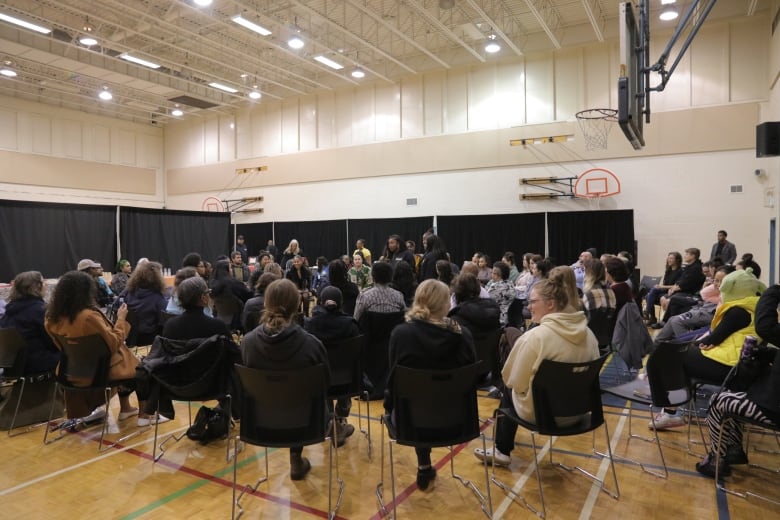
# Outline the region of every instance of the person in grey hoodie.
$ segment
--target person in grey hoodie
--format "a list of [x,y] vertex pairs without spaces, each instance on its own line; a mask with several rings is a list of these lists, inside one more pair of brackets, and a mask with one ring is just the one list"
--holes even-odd
[[[295,315],[298,310],[301,296],[297,286],[288,279],[280,279],[273,282],[266,288],[264,305],[265,309],[259,326],[244,336],[241,343],[242,361],[246,367],[268,370],[292,370],[322,364],[329,370],[327,353],[321,341],[314,336],[308,333],[295,322]],[[290,447],[291,480],[303,480],[311,467],[310,461],[302,456],[303,446]]]
[[[504,366],[502,374],[506,387],[512,391],[504,393],[500,407],[513,407],[520,418],[535,423],[532,389],[533,378],[542,361],[546,359],[563,362],[586,362],[599,358],[598,340],[587,326],[587,319],[582,311],[574,311],[570,304],[571,292],[564,277],[552,276],[536,283],[531,291],[528,303],[531,311],[532,321],[539,324],[518,338]],[[497,421],[496,452],[491,447],[485,451],[480,448],[475,450],[476,457],[481,460],[487,459],[489,463],[501,466],[509,466],[517,424],[505,419]],[[557,421],[561,427],[576,423],[581,418],[573,417]]]

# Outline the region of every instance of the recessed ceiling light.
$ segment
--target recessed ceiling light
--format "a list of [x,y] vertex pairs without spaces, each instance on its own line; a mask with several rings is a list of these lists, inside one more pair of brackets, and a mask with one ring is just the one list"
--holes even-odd
[[216,82],[212,82],[208,84],[208,85],[212,87],[226,92],[232,93],[236,93],[239,91],[236,89]]
[[212,4],[212,0],[193,0],[194,4],[195,4],[201,7],[206,7]]
[[183,115],[183,111],[179,108],[175,108],[171,111],[171,115],[177,117],[179,117]]
[[263,96],[262,95],[259,91],[255,90],[251,91],[248,95],[251,99],[255,99],[256,100],[261,98]]
[[343,66],[336,62],[328,58],[320,55],[314,57],[315,60],[325,65],[334,69],[339,70],[343,68]]
[[289,47],[293,48],[294,49],[300,49],[305,46],[305,42],[298,36],[293,36],[293,37],[289,39],[287,43]]
[[351,72],[351,76],[358,79],[363,78],[365,77],[365,73],[362,68],[358,67]]
[[234,22],[263,36],[267,36],[273,33],[271,31],[242,17],[241,15],[237,15],[230,19]]
[[136,64],[144,66],[149,68],[156,69],[160,68],[159,64],[142,59],[128,54],[120,54],[119,58]]
[[43,34],[47,34],[51,33],[51,29],[8,15],[4,13],[0,13],[0,20],[1,20],[29,29]]
[[92,46],[97,44],[98,42],[95,38],[89,35],[84,35],[80,37],[79,42],[80,43],[85,46]]
[[113,99],[113,95],[112,94],[108,89],[108,87],[104,87],[102,88],[104,89],[99,92],[98,96],[101,100],[108,101]]
[[0,70],[0,75],[11,78],[17,76],[17,72],[9,68],[3,68],[1,69]]

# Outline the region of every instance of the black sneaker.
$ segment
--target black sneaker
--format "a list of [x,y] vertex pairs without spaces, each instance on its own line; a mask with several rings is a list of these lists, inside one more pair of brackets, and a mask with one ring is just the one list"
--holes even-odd
[[290,476],[291,480],[299,481],[304,479],[306,474],[310,471],[311,467],[310,461],[306,458],[299,455],[290,455]]
[[436,469],[430,465],[428,468],[418,468],[416,481],[418,488],[422,491],[427,490],[430,484],[436,477]]
[[[696,464],[696,470],[700,473],[711,478],[715,478],[716,474],[716,467],[715,463],[716,459],[716,455],[711,451],[703,460]],[[731,470],[727,462],[721,457],[720,466],[718,472],[719,476],[728,476],[731,474]]]
[[747,455],[744,451],[741,446],[738,445],[728,446],[726,455],[725,460],[728,465],[739,465],[748,464],[748,459]]

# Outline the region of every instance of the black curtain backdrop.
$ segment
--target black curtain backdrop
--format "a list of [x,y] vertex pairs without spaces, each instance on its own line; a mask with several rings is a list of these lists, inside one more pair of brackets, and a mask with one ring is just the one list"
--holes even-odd
[[492,262],[500,260],[504,252],[511,251],[515,254],[516,263],[521,265],[521,257],[525,252],[543,253],[545,246],[545,234],[544,213],[526,213],[522,214],[452,216],[437,216],[437,234],[444,240],[453,262],[460,266],[465,260],[471,260],[474,252],[479,251],[488,254]]
[[[257,256],[260,251],[266,249],[268,240],[273,239],[273,222],[264,222],[262,223],[240,224],[236,225],[236,235],[243,235],[245,239],[245,243],[248,249],[249,256]],[[278,249],[279,244],[276,244]]]
[[424,232],[433,226],[433,217],[425,217],[395,218],[383,219],[379,218],[371,219],[348,220],[350,254],[354,249],[355,242],[359,238],[366,239],[366,247],[371,251],[373,260],[379,259],[385,248],[388,235],[396,234],[400,235],[404,241],[413,240],[417,246],[417,253],[421,253],[423,249],[421,242],[421,237]]
[[635,251],[633,210],[604,210],[602,211],[587,211],[552,213],[547,214],[549,254],[558,264],[568,265],[576,261],[582,251],[595,246],[599,255],[606,253],[616,253],[623,250],[631,252]]
[[346,253],[346,220],[327,220],[325,221],[295,222],[274,222],[274,227],[277,246],[280,256],[288,246],[291,239],[297,239],[304,255],[308,258],[309,266],[315,266],[317,256],[325,256],[329,261]]
[[128,259],[134,267],[139,258],[144,257],[160,262],[174,271],[181,265],[182,258],[189,252],[198,252],[205,259],[213,262],[218,255],[229,255],[231,244],[230,213],[197,212],[131,208],[122,207],[120,214],[120,236],[122,256]]
[[55,278],[68,271],[75,269],[80,258],[88,258],[101,263],[106,271],[113,271],[116,255],[116,206],[106,206],[44,203],[0,200],[0,281],[9,282],[20,272],[32,270],[40,271],[46,278]]

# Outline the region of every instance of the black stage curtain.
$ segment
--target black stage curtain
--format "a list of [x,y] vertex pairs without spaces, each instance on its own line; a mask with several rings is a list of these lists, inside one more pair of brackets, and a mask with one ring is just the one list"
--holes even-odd
[[[273,239],[273,222],[265,222],[261,223],[240,224],[236,225],[236,235],[244,235],[245,243],[248,249],[249,257],[257,256],[260,251],[266,249],[268,240]],[[276,244],[278,249],[280,244]]]
[[409,240],[414,241],[417,247],[417,253],[423,252],[423,246],[420,242],[423,233],[433,226],[433,217],[393,218],[383,219],[379,218],[371,219],[348,220],[350,254],[354,249],[355,242],[359,237],[366,240],[366,247],[371,251],[373,260],[379,259],[385,248],[388,236],[394,234],[400,235],[404,241]]
[[552,213],[547,213],[549,255],[554,259],[557,264],[568,265],[576,261],[582,251],[595,246],[599,255],[606,253],[616,253],[622,250],[629,251],[634,251],[634,229],[633,210],[604,210],[602,211],[587,211]]
[[274,222],[274,227],[277,247],[281,256],[293,238],[297,240],[303,253],[308,259],[310,266],[315,266],[317,256],[325,256],[329,261],[346,253],[346,220],[327,220],[325,221],[289,222]]
[[181,264],[182,257],[191,252],[198,252],[205,259],[213,262],[216,257],[229,254],[231,242],[230,215],[225,213],[161,210],[123,207],[120,212],[120,236],[122,255],[134,265],[141,256],[159,262],[175,271]]
[[80,258],[88,258],[101,263],[106,271],[113,271],[116,257],[116,206],[107,206],[45,203],[1,200],[0,207],[0,280],[10,282],[20,271],[39,270],[46,278],[55,278],[67,271],[75,269]]
[[517,214],[450,216],[437,216],[437,234],[443,238],[453,262],[460,266],[466,260],[471,260],[475,251],[481,251],[489,256],[492,262],[500,260],[504,252],[511,251],[515,254],[516,264],[522,265],[520,258],[526,252],[543,252],[545,245],[545,234],[544,213],[525,213]]

